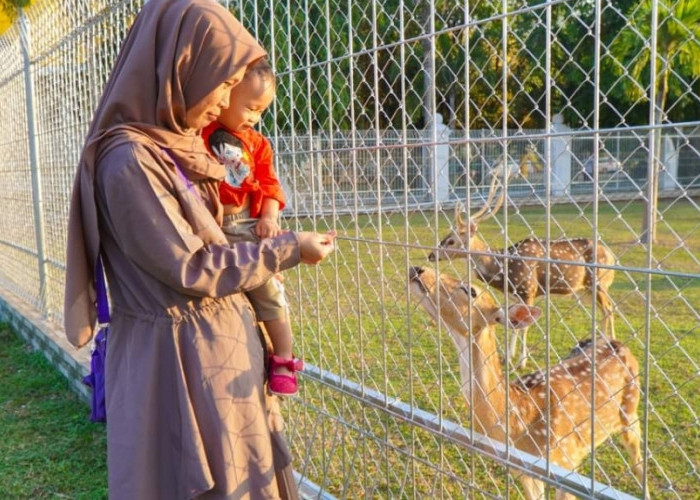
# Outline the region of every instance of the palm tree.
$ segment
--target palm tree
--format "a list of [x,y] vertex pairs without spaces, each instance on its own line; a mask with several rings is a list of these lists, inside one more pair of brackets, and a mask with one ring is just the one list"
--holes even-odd
[[[628,24],[613,41],[605,62],[610,65],[617,74],[624,77],[620,80],[622,92],[640,98],[649,98],[652,89],[650,83],[653,70],[655,86],[655,100],[653,104],[654,123],[660,126],[666,119],[666,107],[669,96],[681,96],[689,91],[691,82],[700,75],[700,3],[696,0],[678,0],[669,6],[665,0],[644,0],[628,13]],[[642,227],[641,242],[652,243],[656,240],[656,214],[658,191],[659,157],[661,149],[661,129],[655,129],[652,133],[656,152],[650,166],[648,175],[651,191]],[[656,7],[656,55],[652,70],[651,51],[653,7]]]

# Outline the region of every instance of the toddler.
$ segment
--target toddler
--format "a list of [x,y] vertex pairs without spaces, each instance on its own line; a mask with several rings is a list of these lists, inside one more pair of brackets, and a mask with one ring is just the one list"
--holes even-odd
[[[224,209],[224,224],[222,228],[230,243],[241,241],[258,241],[263,238],[275,237],[282,231],[279,225],[279,213],[285,206],[285,197],[274,169],[272,148],[268,140],[254,128],[275,97],[276,83],[274,72],[266,58],[249,67],[241,82],[232,89],[230,97],[230,106],[223,110],[218,120],[202,130],[204,141],[210,151],[226,167],[226,176],[220,186],[219,193]],[[268,384],[271,392],[283,396],[295,394],[298,390],[298,382],[295,372],[303,368],[302,361],[293,357],[291,328],[287,318],[286,303],[281,282],[273,277],[258,288],[246,292],[259,320],[263,322],[275,352],[269,358]]]

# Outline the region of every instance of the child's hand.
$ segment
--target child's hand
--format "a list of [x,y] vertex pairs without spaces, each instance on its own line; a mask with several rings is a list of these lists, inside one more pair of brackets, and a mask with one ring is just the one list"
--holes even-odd
[[267,238],[278,236],[282,232],[277,222],[276,218],[271,218],[261,217],[256,225],[256,233],[258,237],[262,239]]

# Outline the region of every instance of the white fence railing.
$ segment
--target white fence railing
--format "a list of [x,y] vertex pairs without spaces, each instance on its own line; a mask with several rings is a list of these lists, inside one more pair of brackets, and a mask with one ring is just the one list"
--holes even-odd
[[[477,194],[488,188],[491,172],[502,168],[505,149],[511,177],[509,195],[516,199],[544,193],[548,176],[552,172],[550,191],[558,203],[568,203],[593,195],[593,163],[599,164],[599,188],[603,194],[633,199],[646,189],[649,164],[649,131],[610,131],[599,138],[602,150],[597,160],[594,155],[595,136],[589,131],[559,130],[555,140],[562,147],[555,158],[546,154],[547,143],[552,137],[543,130],[508,131],[506,147],[502,134],[487,130],[445,130],[440,132],[438,144],[431,143],[431,131],[399,131],[392,129],[373,131],[338,131],[332,136],[322,133],[314,135],[278,136],[275,143],[279,169],[296,214],[325,213],[333,209],[342,212],[354,211],[356,201],[363,211],[375,211],[380,207],[400,207],[405,203],[404,194],[410,203],[438,202],[445,205],[466,199],[467,188]],[[659,183],[662,196],[673,196],[682,189],[700,189],[700,129],[685,127],[664,132],[664,160]]]

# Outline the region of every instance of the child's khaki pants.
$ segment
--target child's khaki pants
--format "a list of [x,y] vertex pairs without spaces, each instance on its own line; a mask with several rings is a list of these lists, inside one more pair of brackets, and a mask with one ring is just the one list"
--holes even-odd
[[[247,291],[246,293],[256,313],[258,321],[266,321],[282,319],[286,319],[286,301],[283,291],[283,285],[274,277],[257,288]],[[229,244],[240,242],[259,242],[260,238],[256,235],[255,230],[258,219],[250,218],[248,209],[238,214],[225,215],[222,229],[227,239]]]

